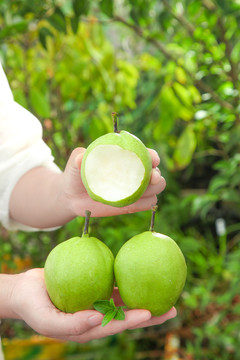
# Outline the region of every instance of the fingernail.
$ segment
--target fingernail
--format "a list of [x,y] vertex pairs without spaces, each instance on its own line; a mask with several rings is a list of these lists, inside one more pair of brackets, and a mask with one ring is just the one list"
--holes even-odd
[[155,152],[156,156],[159,160],[160,162],[160,158],[158,152],[156,150],[152,150]]
[[79,165],[79,161],[82,156],[82,154],[78,154],[75,159],[75,164],[77,168]]
[[89,325],[90,324],[92,326],[100,325],[102,321],[102,316],[98,315],[94,315],[88,318]]

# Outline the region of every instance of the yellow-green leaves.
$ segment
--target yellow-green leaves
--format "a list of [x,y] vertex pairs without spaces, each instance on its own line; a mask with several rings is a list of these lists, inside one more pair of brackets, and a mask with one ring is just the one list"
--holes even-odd
[[31,104],[36,114],[42,117],[49,117],[50,115],[50,107],[49,102],[47,98],[37,87],[34,87],[30,89],[30,98]]
[[185,167],[189,164],[192,159],[192,156],[195,150],[197,142],[196,141],[196,137],[192,126],[188,125],[182,133],[177,142],[175,151],[174,152],[173,156],[175,164],[178,169],[181,169]]

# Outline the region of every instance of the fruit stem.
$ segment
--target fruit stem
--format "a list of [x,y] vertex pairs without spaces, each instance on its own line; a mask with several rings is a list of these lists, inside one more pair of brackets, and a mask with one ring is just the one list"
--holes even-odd
[[85,213],[85,221],[84,228],[82,236],[88,235],[89,221],[91,213],[89,210],[86,210]]
[[153,232],[154,230],[155,215],[158,208],[158,206],[156,205],[154,206],[152,206],[152,214],[150,227],[150,231]]
[[114,131],[115,133],[119,133],[120,131],[118,129],[118,113],[114,112],[112,112],[113,121],[114,127]]

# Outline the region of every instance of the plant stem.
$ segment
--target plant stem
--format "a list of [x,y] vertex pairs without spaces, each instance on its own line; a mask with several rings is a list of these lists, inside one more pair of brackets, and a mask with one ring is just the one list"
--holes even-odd
[[114,125],[114,131],[115,133],[119,133],[118,126],[118,114],[116,112],[112,112],[113,121]]
[[89,210],[86,210],[85,213],[85,221],[84,228],[82,236],[88,235],[89,221],[91,213]]
[[156,205],[154,206],[152,206],[152,214],[150,227],[150,231],[153,232],[154,230],[154,224],[155,218],[155,214],[158,208],[158,206]]

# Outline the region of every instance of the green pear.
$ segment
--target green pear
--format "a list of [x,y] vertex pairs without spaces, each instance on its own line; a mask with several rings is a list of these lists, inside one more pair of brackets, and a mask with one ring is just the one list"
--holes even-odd
[[117,115],[113,112],[114,124],[114,132],[101,136],[89,145],[84,154],[81,167],[81,175],[83,183],[90,197],[94,200],[99,202],[117,207],[125,206],[135,202],[142,196],[148,186],[151,177],[152,163],[149,152],[140,139],[126,131],[117,131]]
[[87,212],[85,227],[82,237],[74,237],[59,244],[51,251],[46,260],[44,271],[46,287],[50,298],[54,305],[60,310],[69,313],[73,313],[82,310],[93,309],[93,302],[100,300],[108,300],[112,294],[114,281],[114,273],[113,271],[114,257],[109,248],[101,241],[94,237],[89,237],[88,232],[88,219],[91,212]]
[[114,270],[116,282],[121,296],[125,304],[130,308],[134,309],[136,308],[149,310],[155,317],[163,314],[170,310],[176,303],[183,289],[186,279],[187,269],[184,257],[180,249],[174,240],[167,236],[159,233],[154,232],[152,227],[150,231],[144,232],[133,237],[124,244],[119,251],[115,259]]

